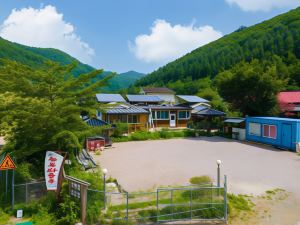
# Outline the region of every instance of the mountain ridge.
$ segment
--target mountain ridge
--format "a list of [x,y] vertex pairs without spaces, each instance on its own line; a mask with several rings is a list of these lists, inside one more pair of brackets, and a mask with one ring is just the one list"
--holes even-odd
[[153,85],[162,86],[166,85],[170,82],[189,78],[193,80],[208,77],[212,78],[222,71],[230,69],[235,65],[243,61],[249,62],[253,59],[262,59],[270,57],[273,55],[278,55],[283,57],[287,57],[288,51],[292,53],[298,58],[300,58],[300,7],[285,13],[281,14],[270,19],[249,27],[244,27],[224,36],[217,40],[198,48],[183,56],[148,74],[144,77],[136,82],[134,86],[142,86]]
[[[76,67],[72,72],[73,76],[77,76],[83,73],[87,73],[96,69],[88,64],[85,64],[68,54],[60,50],[53,48],[44,48],[32,47],[9,41],[1,37],[0,38],[0,58],[12,60],[30,66],[34,68],[39,68],[44,66],[45,61],[49,60],[52,61],[57,62],[63,65],[69,64],[74,62],[78,63]],[[132,84],[138,79],[144,76],[144,74],[134,71],[129,71],[122,74],[121,78],[119,73],[109,81],[107,86],[102,89],[105,91],[118,91],[128,87]],[[98,75],[98,79],[101,79],[111,71],[104,71],[103,74]],[[123,76],[124,75],[129,79],[124,79]]]

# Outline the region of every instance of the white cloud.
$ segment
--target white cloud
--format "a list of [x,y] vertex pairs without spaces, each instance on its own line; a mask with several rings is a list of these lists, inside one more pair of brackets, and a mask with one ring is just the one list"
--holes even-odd
[[300,0],[226,0],[226,2],[230,4],[230,5],[235,4],[239,6],[242,10],[247,11],[268,11],[274,8],[294,7],[300,6]]
[[199,47],[217,39],[221,37],[222,33],[218,31],[214,30],[214,28],[210,26],[197,27],[193,25],[185,26],[179,24],[173,26],[169,23],[164,20],[156,20],[151,28],[151,33],[138,35],[135,39],[134,44],[130,44],[129,46],[131,50],[135,55],[139,59],[146,62],[165,63],[173,60]]
[[92,56],[94,55],[94,51],[87,43],[83,42],[79,36],[75,33],[75,29],[73,25],[64,21],[63,14],[58,13],[55,7],[49,5],[39,9],[35,9],[31,7],[18,10],[14,9],[0,27],[0,36],[11,41],[26,45],[35,47],[56,48],[66,52],[81,61],[87,63],[91,62]]

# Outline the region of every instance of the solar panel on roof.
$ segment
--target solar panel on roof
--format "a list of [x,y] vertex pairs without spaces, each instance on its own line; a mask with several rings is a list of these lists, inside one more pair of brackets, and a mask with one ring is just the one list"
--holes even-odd
[[96,94],[97,101],[100,102],[126,102],[126,100],[119,94]]
[[184,100],[185,101],[193,103],[208,103],[209,101],[200,97],[196,96],[188,95],[178,95],[176,96]]
[[157,96],[153,95],[126,95],[127,99],[131,102],[159,102],[163,101],[162,99]]

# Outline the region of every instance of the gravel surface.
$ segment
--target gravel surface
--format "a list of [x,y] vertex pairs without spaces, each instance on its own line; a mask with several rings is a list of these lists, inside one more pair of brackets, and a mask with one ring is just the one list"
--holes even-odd
[[112,148],[105,150],[101,156],[94,156],[103,168],[107,168],[109,175],[116,178],[126,191],[150,190],[158,186],[179,185],[187,184],[189,179],[194,176],[207,175],[211,176],[215,180],[216,178],[216,159],[222,160],[221,170],[222,178],[225,173],[228,178],[229,191],[236,193],[252,194],[259,195],[269,189],[277,188],[281,188],[294,193],[300,198],[300,156],[292,152],[285,151],[281,151],[271,147],[243,142],[239,142],[226,139],[219,137],[203,137],[199,138],[176,139],[151,141],[115,143]]

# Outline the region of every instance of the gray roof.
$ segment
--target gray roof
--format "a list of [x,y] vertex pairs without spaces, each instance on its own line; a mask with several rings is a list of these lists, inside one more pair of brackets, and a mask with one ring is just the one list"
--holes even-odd
[[192,108],[190,107],[178,105],[149,105],[145,106],[141,106],[142,108],[147,109],[156,109],[161,110],[159,109],[164,110],[191,110]]
[[229,118],[227,119],[223,122],[230,123],[241,123],[245,121],[245,119],[243,118]]
[[223,116],[227,115],[223,112],[222,112],[214,109],[208,108],[203,110],[196,112],[198,113],[193,113],[194,115],[205,116]]
[[104,103],[115,102],[126,102],[126,100],[119,94],[96,94],[97,101],[100,102]]
[[196,96],[188,95],[175,95],[179,98],[182,99],[187,102],[194,103],[208,103],[209,101],[200,97]]
[[126,95],[127,99],[131,102],[162,102],[163,100],[157,96],[153,95]]
[[106,114],[149,114],[149,112],[141,107],[131,105],[127,104],[123,104],[111,108],[106,111]]

